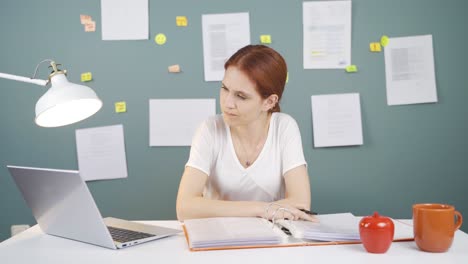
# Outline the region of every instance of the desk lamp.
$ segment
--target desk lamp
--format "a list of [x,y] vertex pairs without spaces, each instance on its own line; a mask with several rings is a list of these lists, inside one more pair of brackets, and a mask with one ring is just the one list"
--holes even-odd
[[[38,126],[45,127],[59,127],[75,123],[85,119],[96,113],[102,106],[102,102],[91,88],[69,82],[66,77],[66,70],[57,69],[60,64],[56,64],[53,60],[48,59],[40,62],[36,67],[33,77],[29,78],[10,74],[0,73],[0,78],[8,79],[36,84],[42,86],[46,86],[51,82],[51,86],[48,90],[36,103],[35,112],[36,113],[35,122]],[[44,62],[49,62],[53,72],[49,75],[48,81],[35,78],[38,68]]]

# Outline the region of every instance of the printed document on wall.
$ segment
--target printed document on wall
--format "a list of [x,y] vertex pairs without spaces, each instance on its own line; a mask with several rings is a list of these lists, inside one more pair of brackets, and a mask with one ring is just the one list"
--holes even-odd
[[198,126],[207,118],[216,114],[216,103],[215,99],[151,99],[149,102],[150,132],[150,146],[190,146],[191,144],[192,138]]
[[312,108],[314,147],[332,147],[339,146],[362,145],[363,141],[360,102],[360,98],[358,93],[351,93],[347,94],[316,95],[311,97]]
[[130,1],[126,0],[101,0],[101,12],[102,34],[102,40],[145,40],[149,39],[149,19],[148,0],[134,0]]
[[100,180],[120,178],[127,178],[127,166],[125,149],[123,125],[118,125],[90,128],[76,130],[76,140],[77,152],[80,176],[86,181],[95,180]]
[[304,69],[342,69],[351,64],[351,10],[352,2],[349,0],[347,1],[323,1],[303,2],[303,57]]
[[229,14],[218,14],[202,15],[203,44],[204,60],[204,73],[205,81],[219,81],[223,79],[224,73],[224,64],[229,57],[239,49],[249,44],[250,44],[250,34],[249,13],[231,13]]
[[387,101],[388,105],[403,105],[408,104],[431,103],[438,102],[436,86],[432,35],[390,38],[384,52],[385,56],[386,89],[387,93]]

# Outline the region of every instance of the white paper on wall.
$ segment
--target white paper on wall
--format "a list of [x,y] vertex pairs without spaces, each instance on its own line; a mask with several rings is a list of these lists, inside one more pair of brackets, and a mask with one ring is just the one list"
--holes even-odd
[[390,38],[389,42],[384,51],[385,57],[386,88],[387,92],[387,101],[388,105],[400,105],[409,104],[430,103],[438,101],[437,95],[435,75],[432,34],[420,36]]
[[303,57],[304,69],[342,69],[351,64],[351,6],[352,2],[349,0],[347,1],[311,1],[303,2]]
[[195,131],[202,121],[216,114],[216,99],[152,99],[149,101],[150,133],[150,146],[190,146]]
[[127,178],[127,166],[125,149],[123,125],[112,125],[114,126],[109,126],[81,129],[76,129],[76,141],[79,170],[81,176],[85,181],[123,178]]
[[149,19],[148,0],[101,0],[101,12],[102,34],[102,40],[145,40],[149,39]]
[[333,147],[338,146],[363,145],[362,125],[359,93],[350,93],[347,94],[315,95],[311,97],[313,126],[314,147]]
[[249,13],[232,13],[228,14],[218,14],[202,15],[203,46],[204,64],[204,75],[205,81],[222,81],[224,74],[224,64],[228,58],[238,50],[246,45],[250,44],[250,30]]

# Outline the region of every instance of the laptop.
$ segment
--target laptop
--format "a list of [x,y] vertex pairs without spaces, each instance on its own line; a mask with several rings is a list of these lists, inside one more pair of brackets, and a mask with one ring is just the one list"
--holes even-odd
[[113,249],[119,249],[170,236],[182,232],[179,230],[138,223],[110,217],[103,219],[99,210],[86,184],[77,171],[13,166],[7,165],[9,171],[41,229],[47,234]]

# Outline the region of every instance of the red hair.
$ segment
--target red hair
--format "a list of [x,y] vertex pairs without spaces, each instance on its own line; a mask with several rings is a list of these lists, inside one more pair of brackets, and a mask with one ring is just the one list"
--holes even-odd
[[241,71],[248,76],[250,80],[254,83],[257,91],[263,99],[267,99],[270,95],[275,94],[278,96],[278,103],[269,112],[280,112],[279,102],[283,93],[287,76],[287,66],[283,57],[276,50],[264,45],[249,45],[240,49],[227,60],[224,67],[226,69],[231,66],[235,66]]

